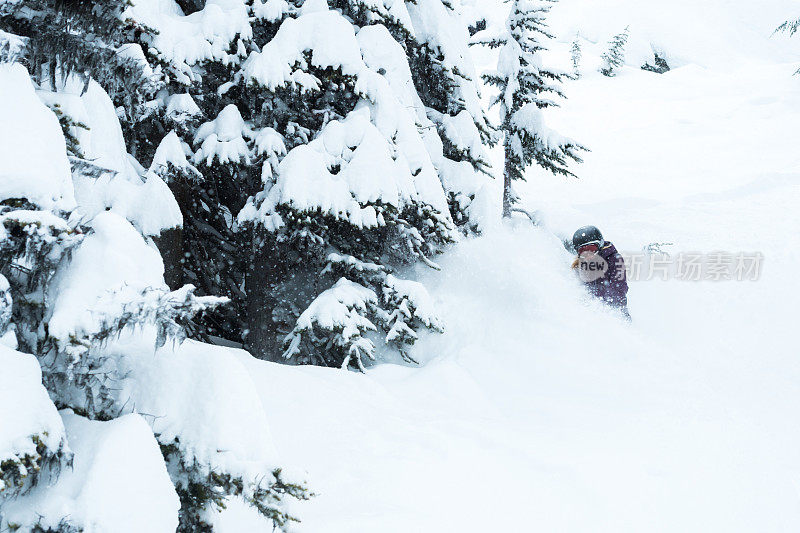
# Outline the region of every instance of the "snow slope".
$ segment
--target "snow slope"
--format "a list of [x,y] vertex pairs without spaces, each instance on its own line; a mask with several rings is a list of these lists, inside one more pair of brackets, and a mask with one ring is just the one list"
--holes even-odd
[[[415,349],[421,368],[382,364],[363,374],[315,367],[292,367],[257,361],[244,352],[191,342],[154,364],[150,344],[126,363],[143,378],[141,388],[126,390],[143,414],[130,414],[110,422],[91,422],[63,411],[64,432],[52,407],[45,421],[54,440],[65,432],[76,463],[53,487],[39,487],[9,510],[21,521],[58,519],[65,513],[92,531],[173,531],[178,503],[151,432],[197,437],[191,455],[248,474],[265,474],[273,464],[307,471],[313,500],[290,504],[303,532],[563,531],[568,532],[788,532],[800,529],[800,362],[793,347],[795,272],[800,246],[790,215],[800,200],[800,160],[793,128],[800,115],[797,42],[767,36],[782,19],[796,15],[789,0],[674,2],[663,8],[638,0],[566,0],[553,11],[552,25],[559,38],[548,60],[567,65],[569,44],[579,31],[584,45],[583,78],[565,87],[570,101],[547,117],[551,126],[590,147],[578,181],[566,181],[532,170],[520,191],[528,207],[540,211],[546,226],[535,230],[523,220],[462,243],[440,259],[441,273],[421,267],[413,274],[430,288],[447,333],[425,335]],[[587,298],[568,268],[571,258],[558,240],[586,222],[599,225],[622,251],[635,252],[652,241],[671,242],[670,252],[761,252],[766,259],[759,282],[634,282],[631,293],[632,325]],[[595,73],[606,40],[631,24],[629,64],[612,80]],[[238,499],[216,521],[218,531],[269,531],[270,526]],[[208,22],[207,57],[226,53],[211,42],[242,19],[213,17],[227,2],[217,0],[193,22]],[[105,256],[106,276],[88,276],[98,284],[131,272],[108,268],[109,256],[161,283],[161,261],[126,261],[127,254]],[[114,210],[93,220],[95,233],[83,243],[134,232]],[[663,76],[640,71],[638,67],[655,47],[677,68]],[[57,202],[64,158],[49,171],[42,204]],[[86,308],[87,292],[76,286],[60,295],[63,310]],[[83,313],[61,313],[50,327],[91,324]],[[169,48],[170,55],[191,63],[183,37],[196,36],[187,29]],[[165,12],[162,23],[172,25],[176,18]],[[123,153],[119,165],[133,165]]]
[[[577,26],[610,38],[625,13],[647,18],[649,34],[643,37],[631,21],[631,43],[654,41],[674,51],[678,68],[663,76],[640,71],[637,57],[612,80],[593,73],[601,48],[586,47],[584,78],[567,86],[568,103],[549,117],[550,125],[592,148],[575,182],[533,172],[520,191],[528,207],[542,211],[547,229],[531,229],[524,221],[463,243],[439,261],[443,272],[417,271],[430,287],[448,332],[427,336],[417,346],[422,368],[381,365],[363,375],[309,367],[285,367],[244,359],[260,388],[278,451],[286,463],[305,467],[317,497],[299,507],[300,531],[545,531],[786,532],[800,529],[800,360],[793,346],[795,272],[800,244],[789,217],[800,200],[800,156],[793,128],[800,117],[800,79],[790,76],[799,65],[787,63],[796,43],[768,41],[771,28],[794,14],[789,3],[775,0],[755,11],[741,2],[680,3],[692,27],[709,28],[710,34],[679,27],[676,12],[662,17],[639,2],[614,2],[601,18],[590,1],[554,15],[553,27],[571,33],[559,36],[551,61],[565,62]],[[631,325],[587,299],[567,268],[571,259],[557,238],[586,223],[598,224],[622,251],[636,252],[652,241],[672,242],[669,252],[760,252],[765,256],[761,280],[753,282],[644,281],[631,283]],[[223,531],[247,530],[245,513],[235,506],[219,523]],[[746,48],[746,66],[728,59]]]

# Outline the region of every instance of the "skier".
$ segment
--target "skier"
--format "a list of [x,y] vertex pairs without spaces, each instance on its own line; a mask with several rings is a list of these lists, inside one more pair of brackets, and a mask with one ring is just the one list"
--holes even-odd
[[631,319],[627,306],[627,296],[628,288],[624,260],[615,247],[611,242],[605,241],[599,229],[594,226],[585,226],[575,232],[572,241],[574,249],[578,252],[578,256],[572,264],[572,268],[578,270],[579,276],[586,286],[588,291],[594,296],[602,300],[610,306],[616,308],[629,320]]

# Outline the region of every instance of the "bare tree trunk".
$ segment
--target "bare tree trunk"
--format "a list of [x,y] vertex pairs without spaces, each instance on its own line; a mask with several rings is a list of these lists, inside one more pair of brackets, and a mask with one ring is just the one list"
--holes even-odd
[[[167,284],[173,291],[183,286],[184,276],[184,261],[185,257],[184,242],[184,226],[162,232],[154,241],[162,256],[165,269],[164,276]],[[189,212],[187,207],[190,200],[190,191],[188,185],[181,181],[170,182],[170,188],[181,211],[184,225],[189,223]]]
[[165,281],[172,291],[180,288],[183,284],[183,266],[182,261],[184,252],[183,249],[183,228],[178,228],[172,228],[162,232],[159,236],[154,237],[154,241],[162,257],[165,269],[164,274]]
[[281,260],[275,236],[264,229],[253,229],[251,256],[245,276],[245,284],[248,331],[246,338],[246,347],[251,354],[257,358],[276,362],[284,362],[282,355],[283,349],[277,325],[273,319],[273,311],[279,303],[275,295],[276,286],[287,277],[286,268]]

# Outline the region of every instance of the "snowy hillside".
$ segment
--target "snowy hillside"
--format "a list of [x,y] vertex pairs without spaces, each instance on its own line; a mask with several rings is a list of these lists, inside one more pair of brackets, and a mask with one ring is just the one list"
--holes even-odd
[[[513,105],[490,107],[496,89],[479,83],[479,74],[498,69],[498,50],[466,43],[502,34],[510,4],[495,0],[204,0],[137,0],[129,9],[101,0],[91,22],[101,45],[85,51],[67,38],[63,56],[25,36],[38,24],[50,32],[49,0],[0,1],[0,377],[0,531],[111,532],[128,531],[465,532],[504,531],[615,532],[793,532],[800,529],[800,365],[794,332],[800,238],[793,215],[800,203],[800,76],[800,39],[772,31],[800,13],[793,0],[676,2],[561,0],[545,17],[553,35],[537,68],[567,71],[558,107],[524,108],[552,150],[572,139],[589,149],[566,167],[578,177],[555,176],[534,163],[514,188],[538,226],[520,213],[501,220],[505,155],[511,153],[490,129]],[[596,224],[628,261],[630,322],[588,293],[570,267],[575,255],[564,244],[578,227]],[[607,77],[609,42],[627,29],[623,62]],[[90,77],[65,72],[68,61],[85,61]],[[114,68],[93,70],[112,45]],[[500,74],[525,73],[501,60]]]

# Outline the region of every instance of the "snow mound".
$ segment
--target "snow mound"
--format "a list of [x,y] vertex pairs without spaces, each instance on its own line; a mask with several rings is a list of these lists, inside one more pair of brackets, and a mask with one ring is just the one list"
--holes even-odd
[[169,65],[178,82],[188,85],[197,79],[197,73],[191,68],[205,61],[217,61],[228,64],[238,61],[238,50],[233,55],[229,53],[230,44],[238,37],[245,40],[251,38],[252,34],[247,7],[244,0],[209,0],[204,3],[203,9],[189,15],[184,15],[177,3],[172,0],[138,0],[122,15],[156,30],[156,34],[149,37],[151,47],[150,51],[157,54],[158,59]]
[[3,123],[0,133],[0,201],[11,199],[25,199],[45,209],[55,208],[68,211],[74,208],[75,202],[65,141],[57,118],[37,97],[28,73],[22,65],[14,63],[0,64],[0,119]]
[[41,487],[7,505],[4,510],[6,523],[20,524],[29,527],[37,525],[45,530],[65,524],[88,531],[134,533],[145,531],[171,533],[177,528],[180,503],[169,476],[159,447],[146,421],[139,415],[129,414],[108,422],[91,421],[67,410],[62,412],[68,438],[74,453],[73,469],[62,471],[56,483],[49,487]]
[[199,116],[203,113],[191,95],[187,94],[174,94],[167,98],[166,105],[166,116],[176,122],[182,122],[189,118]]
[[69,457],[64,426],[42,383],[42,376],[39,364],[34,355],[20,353],[0,344],[0,371],[3,377],[3,385],[0,389],[0,466],[0,503],[5,496],[28,484],[26,479],[36,478],[43,463],[51,462],[56,454]]
[[417,40],[440,52],[443,66],[458,74],[455,78],[458,97],[464,107],[478,124],[483,128],[487,125],[478,90],[478,84],[473,82],[480,79],[471,58],[469,47],[468,19],[462,11],[460,2],[441,0],[418,0],[407,5],[416,35]]
[[349,114],[344,120],[329,122],[316,140],[292,149],[278,166],[278,181],[268,192],[258,209],[251,203],[240,213],[240,220],[258,220],[266,222],[275,219],[277,205],[285,204],[300,212],[317,210],[348,221],[357,227],[376,227],[384,224],[383,216],[373,205],[380,203],[402,209],[417,199],[425,201],[433,196],[433,207],[447,209],[440,184],[437,191],[433,186],[423,196],[417,188],[409,162],[378,130],[369,120],[369,109],[363,108]]
[[267,20],[269,22],[274,22],[280,19],[285,14],[289,13],[289,3],[285,0],[254,0],[253,5],[253,13],[257,19]]
[[[145,324],[134,329],[126,329],[93,350],[92,354],[114,380],[110,401],[122,413],[142,413],[161,443],[166,446],[176,446],[185,467],[202,476],[228,474],[243,481],[243,497],[249,497],[262,484],[269,485],[274,471],[279,465],[264,411],[251,407],[258,404],[258,395],[252,380],[230,349],[191,341],[155,346],[159,334],[155,325]],[[166,294],[161,256],[124,218],[106,211],[92,220],[92,230],[74,251],[70,261],[56,275],[51,285],[52,313],[49,319],[49,334],[65,346],[71,338],[98,331],[109,317],[120,316],[129,302],[134,301],[146,290]],[[84,391],[64,391],[65,394],[80,394]],[[169,294],[181,294],[186,288]]]
[[194,143],[201,145],[193,159],[196,164],[201,162],[209,166],[216,162],[221,165],[232,163],[248,162],[251,154],[244,136],[250,139],[254,138],[254,133],[245,123],[236,105],[230,104],[223,108],[213,121],[207,122],[200,126],[195,134]]
[[359,46],[355,39],[352,25],[337,12],[327,10],[309,12],[298,17],[285,20],[272,40],[265,44],[260,52],[252,52],[243,65],[243,71],[246,78],[272,90],[282,86],[298,86],[303,90],[314,90],[318,88],[318,81],[301,69],[295,70],[293,66],[305,64],[304,53],[310,52],[312,66],[322,69],[341,69],[342,73],[349,76],[359,76],[365,68]]
[[76,332],[94,332],[98,330],[108,310],[97,305],[108,301],[101,299],[111,291],[123,290],[128,294],[150,288],[166,288],[163,278],[164,266],[157,249],[148,245],[132,225],[119,215],[111,212],[104,212],[97,215],[91,222],[92,230],[73,253],[70,262],[57,273],[51,285],[52,310],[48,322],[50,335],[65,342]]
[[401,105],[415,111],[417,120],[424,126],[432,123],[427,117],[424,106],[415,88],[405,50],[392,36],[385,26],[377,24],[363,27],[359,30],[356,36],[364,62],[371,70],[382,73]]
[[128,398],[137,411],[145,413],[160,441],[165,444],[176,441],[188,462],[196,461],[201,472],[231,472],[253,483],[260,478],[269,478],[271,472],[278,464],[278,457],[264,410],[260,408],[256,386],[238,358],[241,354],[236,350],[188,340],[176,347],[168,345],[154,355],[152,347],[133,340],[130,344],[120,343],[113,349],[126,355],[122,364],[131,377],[124,385],[121,397]]
[[156,236],[165,230],[182,226],[182,214],[170,190],[158,175],[147,174],[127,152],[122,130],[113,103],[101,86],[92,80],[83,94],[84,83],[72,76],[58,92],[39,90],[39,97],[51,105],[58,105],[64,114],[85,127],[73,127],[72,132],[78,141],[81,159],[85,162],[90,170],[82,170],[85,166],[79,166],[73,176],[73,180],[78,207],[77,211],[84,220],[90,220],[99,213],[108,210],[127,218],[139,231],[148,236]]
[[162,174],[166,173],[170,165],[185,171],[192,168],[187,159],[186,149],[174,129],[164,137],[157,148],[155,153],[149,170],[155,173]]

